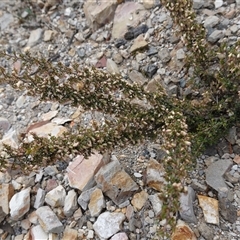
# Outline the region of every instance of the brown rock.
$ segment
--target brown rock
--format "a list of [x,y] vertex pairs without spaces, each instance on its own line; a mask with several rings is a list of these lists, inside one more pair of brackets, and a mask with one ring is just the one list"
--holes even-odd
[[90,199],[89,205],[88,205],[91,216],[94,217],[99,215],[104,207],[105,207],[105,200],[102,192],[101,189],[96,188],[92,193]]
[[109,197],[114,203],[118,205],[124,202],[138,190],[138,186],[125,171],[121,169],[120,163],[116,160],[115,160],[106,165],[99,170],[95,177],[98,187],[102,189],[103,193]]
[[201,195],[198,195],[199,203],[199,204],[203,211],[205,221],[208,223],[219,225],[219,213],[218,200],[216,200],[216,199]]
[[137,193],[134,195],[132,200],[131,203],[134,207],[136,211],[137,211],[141,210],[144,205],[146,202],[148,198],[148,193],[146,191],[142,191],[139,193]]
[[109,1],[99,1],[100,4],[98,4],[98,1],[87,0],[84,5],[84,12],[87,20],[90,25],[94,32],[95,31],[111,21],[112,21],[117,5],[117,0]]
[[137,50],[141,49],[147,46],[148,46],[148,44],[145,40],[143,34],[139,35],[134,41],[133,44],[130,49],[130,51],[131,53],[136,51]]
[[105,159],[102,154],[96,153],[91,155],[88,159],[84,158],[84,156],[80,156],[76,157],[72,163],[71,163],[67,169],[68,171],[67,176],[69,181],[69,185],[73,188],[79,189],[79,190],[83,191],[88,189],[94,186],[95,182],[94,180],[94,176],[98,171],[104,164],[108,159]]
[[72,229],[68,227],[66,227],[63,234],[62,240],[71,240],[69,239],[73,240],[77,240],[78,238],[78,231],[74,229]]
[[196,236],[195,235],[189,226],[184,222],[180,220],[178,220],[178,222],[173,234],[172,233],[171,240],[197,240]]
[[147,169],[147,185],[152,188],[158,191],[162,191],[164,183],[165,183],[164,175],[165,173],[163,166],[160,163],[153,159],[152,158],[149,162]]

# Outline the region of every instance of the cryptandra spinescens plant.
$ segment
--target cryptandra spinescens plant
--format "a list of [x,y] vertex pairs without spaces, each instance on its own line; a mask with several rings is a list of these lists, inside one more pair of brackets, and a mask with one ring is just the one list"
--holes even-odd
[[[81,153],[85,155],[89,155],[93,149],[98,150],[102,152],[110,150],[117,146],[126,146],[126,144],[135,144],[144,139],[154,139],[160,136],[164,141],[163,147],[169,152],[169,156],[164,164],[166,168],[166,177],[168,181],[167,192],[173,184],[176,192],[179,190],[179,184],[186,176],[186,170],[174,172],[179,168],[181,162],[181,168],[184,170],[185,160],[189,161],[190,157],[182,159],[178,158],[180,153],[188,155],[190,153],[189,148],[185,143],[189,141],[184,117],[177,110],[175,114],[173,109],[177,109],[178,101],[167,97],[163,90],[159,86],[159,91],[155,93],[150,93],[144,90],[144,88],[136,85],[130,85],[119,76],[110,74],[96,69],[79,69],[79,66],[67,67],[59,63],[55,67],[44,59],[38,60],[28,55],[12,56],[8,56],[13,62],[22,61],[22,73],[17,73],[14,69],[8,70],[1,68],[2,74],[1,82],[7,82],[14,87],[28,89],[30,95],[39,95],[42,100],[48,100],[57,101],[75,106],[81,105],[86,110],[96,110],[112,115],[114,120],[110,121],[106,120],[105,125],[101,126],[95,125],[93,129],[85,129],[80,126],[77,133],[66,132],[62,137],[39,138],[34,134],[34,141],[30,143],[22,140],[19,149],[5,148],[8,158],[12,160],[11,163],[18,165],[27,170],[35,165],[39,166],[53,163],[58,159],[62,159],[71,154],[75,155]],[[173,204],[172,212],[177,211],[177,202],[176,193],[170,192],[166,200],[166,205]],[[144,104],[138,104],[133,102],[134,99],[142,100]],[[169,128],[177,127],[171,131],[173,135],[169,134]],[[31,72],[38,69],[35,75]],[[184,131],[185,140],[181,137]],[[182,139],[179,143],[176,136]],[[1,163],[6,163],[3,157]],[[173,168],[169,166],[173,163]],[[8,55],[4,54],[5,59]],[[179,136],[178,131],[182,132]]]
[[[64,158],[70,154],[74,155],[80,153],[87,155],[94,149],[104,152],[113,148],[117,145],[135,144],[140,141],[149,138],[153,139],[160,136],[163,142],[163,148],[168,154],[163,161],[166,173],[166,188],[162,196],[164,200],[163,217],[171,217],[170,222],[173,227],[172,213],[178,209],[178,194],[181,189],[189,167],[193,159],[192,154],[197,155],[208,143],[212,143],[240,116],[240,107],[236,82],[239,78],[239,41],[233,46],[222,45],[213,47],[208,44],[205,39],[206,34],[204,28],[196,22],[194,13],[192,9],[192,1],[161,1],[170,12],[175,22],[179,24],[180,32],[185,39],[188,50],[194,54],[188,56],[186,60],[186,67],[194,67],[195,72],[194,76],[201,78],[199,84],[189,85],[199,91],[199,95],[193,98],[189,97],[183,100],[169,98],[160,87],[157,93],[147,93],[143,87],[129,84],[118,76],[109,74],[93,69],[80,69],[77,65],[66,67],[60,63],[53,65],[43,59],[36,59],[29,55],[9,56],[13,61],[21,60],[23,72],[19,73],[1,68],[1,82],[7,82],[15,87],[27,88],[31,95],[40,95],[42,100],[51,100],[70,104],[74,106],[82,105],[85,110],[97,110],[113,116],[113,120],[109,120],[102,126],[95,125],[93,129],[84,129],[79,127],[78,132],[73,134],[69,132],[65,133],[63,137],[44,139],[34,136],[35,141],[28,143],[23,141],[19,149],[11,149],[6,146],[7,157],[27,170],[33,166],[54,163],[55,160]],[[133,98],[145,101],[144,105],[132,103]],[[6,159],[1,157],[1,167],[6,163]],[[3,53],[2,57],[7,58],[7,54]]]

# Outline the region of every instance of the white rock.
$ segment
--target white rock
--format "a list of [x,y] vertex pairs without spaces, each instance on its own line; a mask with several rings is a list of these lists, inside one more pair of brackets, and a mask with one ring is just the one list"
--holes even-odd
[[43,29],[39,28],[37,29],[32,31],[28,40],[27,46],[30,47],[37,45],[40,41],[43,33]]
[[215,9],[216,9],[222,6],[223,4],[223,0],[215,0],[214,5],[215,3]]
[[65,199],[64,206],[64,212],[65,216],[69,217],[73,215],[74,211],[77,210],[78,207],[77,202],[77,195],[75,191],[74,190],[70,190],[67,195]]
[[111,59],[107,59],[107,63],[106,66],[107,70],[111,73],[118,73],[119,75],[120,72],[116,63]]
[[31,228],[31,239],[34,240],[48,240],[48,235],[43,229],[40,225],[38,225]]
[[15,194],[11,199],[9,203],[10,211],[11,218],[14,220],[18,220],[19,219],[25,214],[29,211],[30,207],[30,192],[31,188],[27,188]]
[[160,213],[161,213],[163,204],[158,195],[159,194],[153,194],[155,195],[151,195],[150,194],[149,199],[152,205],[153,209],[154,212],[157,217]]
[[39,188],[37,192],[36,199],[35,198],[34,208],[37,209],[43,205],[44,203],[45,191],[43,189]]
[[121,225],[125,218],[125,216],[123,213],[119,213],[115,212],[113,213],[107,212],[103,212],[105,213],[100,214],[97,220],[93,225],[95,232],[101,239],[107,239],[114,235],[116,233],[121,230]]
[[66,197],[66,192],[64,188],[62,187],[64,186],[59,185],[59,186],[53,189],[49,192],[47,193],[45,198],[45,202],[51,206],[54,207],[64,206],[64,202]]

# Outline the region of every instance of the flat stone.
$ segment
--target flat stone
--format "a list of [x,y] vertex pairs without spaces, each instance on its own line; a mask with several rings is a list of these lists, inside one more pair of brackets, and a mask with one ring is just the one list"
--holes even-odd
[[82,156],[77,156],[67,169],[67,176],[69,181],[69,185],[73,188],[80,189],[78,190],[84,191],[93,187],[95,183],[94,178],[95,175],[102,166],[104,165],[105,161],[102,157],[104,156],[98,153],[94,153],[96,154],[93,154],[88,158],[87,159]]
[[41,40],[43,33],[43,29],[39,28],[38,29],[31,31],[30,36],[28,40],[27,46],[30,47],[32,47],[38,44]]
[[64,215],[68,217],[72,216],[75,211],[76,211],[78,207],[77,202],[77,195],[75,191],[76,190],[70,190],[67,195],[64,202]]
[[46,233],[62,233],[64,229],[64,227],[56,215],[51,209],[49,206],[42,206],[36,210],[36,213],[38,217],[39,222],[41,226]]
[[180,196],[180,213],[181,219],[185,221],[185,222],[192,223],[197,223],[197,219],[195,215],[193,207],[193,203],[195,199],[195,194],[194,190],[190,187],[189,186],[186,193],[181,193]]
[[28,132],[27,136],[27,140],[30,142],[34,140],[32,135],[31,134],[31,133],[35,133],[36,135],[40,137],[44,137],[49,138],[49,135],[57,137],[62,135],[63,133],[67,131],[67,128],[64,127],[56,124],[52,122],[49,122],[39,127],[33,128]]
[[64,206],[64,202],[66,197],[66,192],[64,188],[62,187],[64,186],[59,185],[59,186],[55,188],[46,194],[45,198],[45,202],[51,206],[54,207]]
[[10,211],[11,218],[14,220],[18,220],[28,212],[30,208],[30,194],[31,188],[27,188],[15,194],[14,194],[9,203]]
[[171,240],[197,240],[197,239],[194,233],[188,225],[183,221],[182,220],[178,220],[176,227],[171,237]]
[[84,9],[85,16],[89,24],[93,31],[95,31],[106,24],[113,20],[114,14],[117,7],[117,0],[109,1],[101,1],[101,3],[99,5],[97,1],[87,0],[84,4],[83,11]]
[[149,197],[148,197],[152,205],[153,209],[154,212],[156,216],[159,216],[162,210],[163,203],[162,200],[161,201],[158,194],[153,194],[155,195],[149,195]]
[[49,239],[48,236],[49,238],[48,234],[43,230],[43,228],[39,225],[32,227],[30,231],[31,237],[32,240],[39,240],[39,239],[43,240],[47,240]]
[[106,66],[108,72],[115,74],[119,74],[120,72],[116,63],[111,59],[107,59]]
[[138,83],[136,84],[142,85],[147,82],[147,80],[140,72],[136,70],[131,70],[133,71],[130,71],[128,75],[130,79],[133,83]]
[[77,240],[78,238],[78,231],[74,229],[72,229],[68,227],[66,227],[63,233],[63,235],[62,240],[71,240],[69,239],[73,240]]
[[12,184],[1,184],[0,187],[0,206],[2,209],[2,210],[5,214],[9,214],[9,202],[12,197],[14,194],[14,189]]
[[147,170],[147,177],[146,181],[148,186],[158,191],[162,191],[163,189],[163,185],[164,185],[166,181],[165,182],[164,176],[165,172],[163,166],[157,161],[153,159],[150,159],[148,163]]
[[43,189],[39,188],[37,192],[34,204],[34,208],[37,209],[42,206],[43,206],[45,199],[45,191]]
[[218,191],[218,189],[223,187],[227,187],[223,177],[226,172],[232,165],[232,160],[228,159],[223,159],[225,160],[220,160],[216,161],[209,165],[209,166],[206,170],[206,183],[215,190]]
[[94,217],[99,216],[99,215],[104,207],[105,207],[105,200],[102,192],[101,189],[97,188],[92,192],[90,199],[89,205],[88,206],[90,213],[91,216]]
[[105,213],[100,214],[96,221],[93,225],[93,228],[98,237],[102,239],[108,239],[119,231],[121,230],[121,225],[125,218],[125,216],[123,213],[119,213],[115,212],[113,213],[107,212],[103,212]]
[[132,52],[130,53],[137,51],[135,50],[139,50],[147,46],[148,46],[148,44],[144,38],[143,34],[139,35],[133,42],[133,45],[131,47],[129,51]]
[[210,16],[206,18],[204,22],[204,27],[207,28],[212,28],[216,26],[220,21],[220,19],[216,16]]
[[84,191],[80,194],[80,195],[78,199],[78,204],[83,208],[81,209],[86,210],[88,206],[88,202],[89,203],[92,192],[97,188],[95,187],[92,188]]
[[120,163],[116,160],[115,160],[102,167],[97,174],[96,173],[95,179],[99,188],[102,189],[103,193],[109,197],[114,203],[118,205],[124,202],[138,190],[138,186],[125,171],[121,169]]
[[122,38],[124,35],[128,30],[128,26],[136,27],[140,22],[142,22],[145,17],[149,15],[148,11],[146,11],[142,4],[135,2],[126,2],[117,6],[114,17],[112,32],[112,38]]
[[218,200],[216,200],[216,199],[201,195],[198,195],[199,204],[203,211],[205,221],[208,223],[219,225],[219,223]]
[[209,38],[207,38],[210,43],[215,43],[224,36],[223,32],[220,30],[215,30],[207,37]]
[[148,198],[148,194],[147,192],[143,190],[144,191],[142,191],[139,193],[137,193],[134,195],[132,200],[131,203],[133,206],[135,210],[136,211],[140,211],[146,202]]

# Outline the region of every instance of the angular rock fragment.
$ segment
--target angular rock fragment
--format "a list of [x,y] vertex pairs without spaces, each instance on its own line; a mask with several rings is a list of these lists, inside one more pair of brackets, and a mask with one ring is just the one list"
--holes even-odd
[[236,222],[237,218],[237,209],[233,204],[228,198],[228,194],[229,190],[226,188],[220,188],[218,193],[219,209],[221,216],[227,221],[233,224],[234,223]]
[[36,198],[34,204],[34,208],[37,209],[43,205],[44,204],[45,196],[45,191],[43,189],[39,188],[37,192]]
[[215,190],[218,191],[218,189],[223,187],[227,187],[223,177],[226,172],[232,165],[232,160],[228,159],[223,159],[225,160],[219,160],[212,163],[206,170],[206,180],[207,184]]
[[64,227],[56,215],[51,209],[50,207],[46,206],[42,206],[36,210],[36,213],[38,217],[38,220],[41,226],[46,233],[59,233],[63,232],[64,228]]
[[64,212],[65,216],[69,217],[72,216],[75,211],[78,207],[77,202],[77,195],[75,191],[74,190],[70,190],[67,195],[64,202]]
[[199,203],[199,204],[203,211],[205,221],[208,223],[219,225],[219,211],[218,200],[216,200],[216,199],[201,195],[198,195]]
[[94,217],[99,215],[104,207],[105,207],[105,201],[102,191],[100,189],[96,188],[92,193],[90,199],[89,205],[88,205],[90,213],[91,216]]
[[138,190],[138,186],[132,179],[125,171],[121,169],[121,167],[120,163],[116,160],[115,160],[106,165],[100,169],[98,173],[96,174],[95,179],[99,188],[102,189],[103,193],[109,197],[114,203],[118,205],[124,202]]
[[149,199],[152,205],[153,209],[154,212],[156,216],[159,216],[162,210],[163,203],[162,200],[161,201],[158,194],[153,194],[155,195],[149,195]]
[[50,206],[55,207],[63,206],[64,204],[65,199],[66,195],[66,192],[64,188],[61,185],[57,187],[52,190],[46,194],[45,198],[45,202],[50,205]]
[[31,188],[27,188],[15,194],[11,199],[9,203],[10,211],[11,218],[14,220],[18,220],[28,212],[30,208],[30,192]]
[[191,229],[186,223],[181,220],[178,220],[176,227],[171,237],[171,240],[197,240],[197,239],[194,233]]
[[113,24],[112,33],[112,38],[122,38],[124,35],[128,30],[128,26],[135,26],[137,25],[149,14],[140,3],[134,2],[125,2],[125,3],[118,5],[118,6],[115,12]]
[[84,211],[85,209],[86,211],[92,192],[97,188],[95,187],[92,188],[82,192],[79,197],[77,201],[78,201],[78,203]]
[[193,202],[195,199],[195,194],[194,190],[190,187],[188,187],[187,193],[181,193],[180,196],[180,215],[183,220],[189,223],[197,223],[197,219],[194,213],[193,206]]
[[66,227],[63,233],[63,235],[62,240],[71,240],[69,239],[73,240],[77,240],[78,238],[78,231],[74,229],[72,229],[68,227]]
[[143,190],[143,191],[140,192],[135,194],[133,197],[132,201],[131,202],[131,203],[134,207],[136,211],[140,211],[146,202],[148,198],[148,194],[147,192]]
[[166,181],[165,182],[164,176],[165,172],[163,167],[160,163],[153,159],[150,159],[150,160],[147,167],[147,178],[146,176],[147,185],[152,188],[158,191],[162,191],[164,185]]
[[95,183],[94,178],[94,176],[98,171],[104,164],[104,163],[108,161],[108,157],[106,158],[102,155],[98,153],[94,153],[96,154],[93,154],[88,158],[87,159],[82,156],[77,156],[67,169],[68,170],[67,177],[68,175],[69,185],[73,188],[75,188],[84,191],[93,187]]
[[5,214],[9,214],[9,202],[12,197],[14,194],[14,189],[12,184],[0,184],[0,206],[2,209],[2,210]]
[[40,240],[38,239],[44,240],[48,240],[48,238],[49,240],[48,235],[43,229],[40,225],[39,225],[32,227],[30,231],[31,237],[32,240]]
[[105,212],[101,214],[100,214],[96,221],[93,225],[94,230],[97,235],[102,239],[107,239],[114,235],[116,233],[121,230],[121,225],[125,218],[125,215],[122,213],[115,213]]
[[99,3],[98,5],[98,1],[87,0],[84,4],[84,8],[83,9],[87,20],[90,25],[94,32],[95,31],[109,22],[113,19],[115,11],[117,7],[117,0],[109,1],[101,1],[100,5]]

